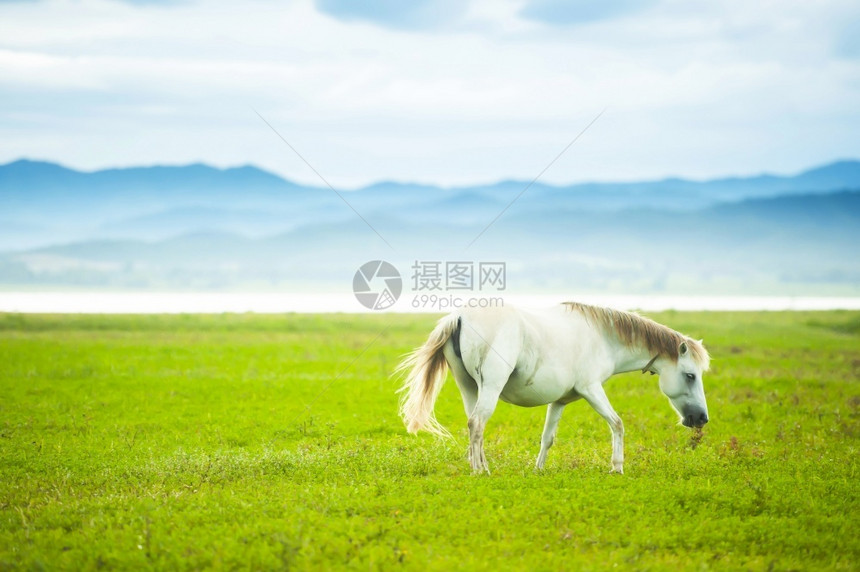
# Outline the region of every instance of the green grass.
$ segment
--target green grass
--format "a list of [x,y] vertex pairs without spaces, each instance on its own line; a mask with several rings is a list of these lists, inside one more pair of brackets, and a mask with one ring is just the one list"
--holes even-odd
[[706,383],[711,420],[697,448],[657,388],[657,378],[634,373],[610,380],[606,392],[626,423],[626,475],[609,475],[610,440],[607,425],[582,401],[567,407],[544,473],[533,470],[545,410],[500,405],[488,426],[486,448],[492,475],[471,476],[466,457],[465,419],[455,385],[449,379],[437,406],[439,419],[456,433],[453,442],[406,435],[397,416],[396,380],[388,378],[400,355],[424,341],[435,318],[403,315],[47,316],[0,315],[0,569],[198,568],[515,569],[857,569],[860,556],[857,454],[860,425],[860,313],[662,313],[653,318],[705,341],[714,358]]

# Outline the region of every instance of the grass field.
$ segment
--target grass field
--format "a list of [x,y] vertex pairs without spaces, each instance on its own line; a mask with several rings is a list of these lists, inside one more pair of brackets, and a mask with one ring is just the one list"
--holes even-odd
[[857,455],[860,426],[860,313],[661,313],[651,317],[705,341],[714,359],[705,381],[711,419],[697,448],[659,391],[656,378],[634,373],[611,379],[606,391],[626,425],[625,475],[609,475],[610,430],[584,402],[568,406],[544,473],[533,470],[545,410],[500,405],[488,426],[486,448],[492,475],[471,476],[466,458],[465,419],[455,385],[449,379],[437,406],[439,420],[456,433],[453,442],[406,435],[397,416],[396,380],[388,378],[400,355],[424,341],[435,319],[427,315],[0,316],[0,569],[182,568],[529,569],[858,569],[860,565],[860,502]]

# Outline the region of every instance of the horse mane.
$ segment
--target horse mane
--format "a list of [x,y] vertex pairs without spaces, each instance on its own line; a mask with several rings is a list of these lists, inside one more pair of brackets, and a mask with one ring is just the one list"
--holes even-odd
[[679,347],[682,342],[686,342],[693,360],[704,372],[709,368],[710,358],[708,352],[700,342],[636,313],[589,305],[576,302],[564,302],[563,304],[570,311],[578,311],[591,323],[601,328],[605,333],[616,336],[621,343],[628,347],[644,345],[652,354],[667,357],[677,363],[679,356]]

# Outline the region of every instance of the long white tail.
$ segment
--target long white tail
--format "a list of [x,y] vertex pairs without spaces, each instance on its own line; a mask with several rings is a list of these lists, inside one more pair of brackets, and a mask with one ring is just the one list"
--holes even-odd
[[446,377],[448,366],[443,351],[444,345],[458,328],[459,316],[455,314],[450,314],[439,321],[426,342],[408,355],[396,369],[396,373],[409,372],[400,390],[403,394],[400,404],[400,413],[409,433],[416,433],[421,429],[439,436],[447,437],[451,435],[436,419],[433,411],[436,400]]

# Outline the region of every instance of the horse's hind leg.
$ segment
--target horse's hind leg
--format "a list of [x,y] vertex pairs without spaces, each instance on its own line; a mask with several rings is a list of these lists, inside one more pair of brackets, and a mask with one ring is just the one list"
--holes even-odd
[[470,435],[470,461],[473,472],[489,472],[488,464],[483,450],[484,430],[487,422],[492,415],[497,405],[501,393],[509,378],[513,368],[497,354],[491,350],[485,359],[478,384],[478,396],[473,410],[469,416],[468,423]]
[[485,391],[482,388],[479,392],[478,400],[474,409],[468,420],[468,425],[470,437],[469,456],[470,464],[473,472],[490,472],[483,448],[484,436],[484,431],[488,420],[492,414],[498,401],[499,392]]
[[[488,471],[486,459],[483,452],[483,427],[492,412],[485,414],[488,407],[484,406],[483,423],[479,423],[474,415],[478,401],[479,391],[478,383],[467,371],[460,357],[455,355],[452,347],[446,346],[444,352],[450,368],[460,392],[468,422],[470,442],[467,452],[469,461],[473,471],[478,472],[484,470]],[[489,398],[485,396],[485,401]]]
[[476,381],[466,370],[460,357],[456,356],[452,348],[446,345],[444,352],[446,358],[461,395],[465,411],[467,418],[471,415],[475,407],[478,396],[478,387]]
[[541,439],[541,449],[536,464],[536,469],[543,469],[549,449],[553,444],[556,435],[559,422],[565,406],[565,404],[555,402],[549,404],[547,412],[545,424]]
[[[466,370],[460,358],[453,355],[453,349],[449,352],[446,346],[445,354],[450,368],[462,397],[463,404],[467,419],[471,419],[477,403],[478,397],[478,386],[476,381]],[[472,442],[472,430],[470,424],[470,444],[467,451],[469,460],[473,470],[478,470],[473,460],[474,450]]]

